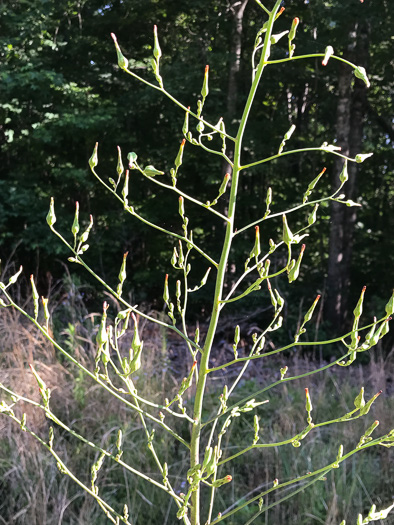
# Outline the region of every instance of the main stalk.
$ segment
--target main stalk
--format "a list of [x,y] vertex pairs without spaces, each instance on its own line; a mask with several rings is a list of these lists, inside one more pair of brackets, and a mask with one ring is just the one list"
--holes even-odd
[[[281,0],[277,0],[273,9],[270,13],[261,56],[257,70],[245,106],[235,141],[234,152],[234,161],[228,211],[228,219],[224,241],[217,274],[211,318],[200,362],[198,381],[196,387],[196,393],[194,405],[194,422],[191,437],[191,456],[190,466],[193,467],[200,462],[200,449],[201,419],[210,355],[220,315],[220,308],[228,261],[234,234],[234,224],[237,194],[241,165],[241,156],[243,136],[254,98],[264,69],[270,53],[270,42],[273,24],[278,10],[280,6]],[[191,525],[201,525],[200,518],[200,484],[192,494]]]

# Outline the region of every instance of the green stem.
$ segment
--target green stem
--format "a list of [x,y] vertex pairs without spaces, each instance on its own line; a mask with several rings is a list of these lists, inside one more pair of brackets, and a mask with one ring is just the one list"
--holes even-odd
[[244,170],[273,160],[284,156],[293,154],[298,153],[316,151],[321,151],[333,154],[352,162],[356,162],[356,160],[340,153],[337,151],[333,151],[320,147],[311,147],[309,148],[303,148],[282,152],[258,161],[242,166],[240,169]]
[[[220,315],[220,307],[225,279],[228,259],[234,234],[234,225],[238,185],[241,168],[241,160],[242,144],[244,132],[259,83],[269,54],[272,29],[276,13],[282,0],[277,0],[269,17],[267,30],[259,65],[254,79],[243,111],[234,146],[234,156],[232,178],[228,210],[228,218],[222,252],[219,263],[217,274],[211,317],[199,368],[199,377],[196,387],[196,393],[194,407],[194,417],[195,423],[192,428],[191,443],[190,466],[194,467],[199,463],[200,447],[201,420],[205,388],[207,379],[210,354]],[[200,484],[192,495],[192,508],[191,521],[192,525],[200,525]],[[212,504],[209,511],[211,516],[212,510]]]

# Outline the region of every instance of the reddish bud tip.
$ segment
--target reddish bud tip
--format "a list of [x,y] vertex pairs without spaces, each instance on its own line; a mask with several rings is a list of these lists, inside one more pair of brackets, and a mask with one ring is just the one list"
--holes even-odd
[[30,369],[33,371],[34,369],[32,365],[33,364],[29,364]]
[[293,21],[294,26],[295,25],[298,25],[299,23],[299,18],[297,17],[295,17]]
[[384,390],[380,390],[377,394],[377,395],[381,395],[383,391]]
[[324,166],[321,173],[324,173],[325,172],[327,168],[325,167]]
[[375,420],[374,424],[377,425],[379,425],[379,421],[377,420]]
[[183,201],[183,197],[181,195],[179,198],[179,202],[182,202]]
[[230,482],[231,480],[232,482],[232,476],[231,475],[227,475],[226,478],[226,480]]
[[168,274],[166,274],[165,279],[167,282],[168,280]]
[[209,70],[209,65],[206,65],[205,68],[205,74],[207,74]]
[[183,139],[181,144],[182,148],[185,144],[186,142],[186,139]]
[[278,16],[282,14],[284,12],[285,8],[286,7],[281,7],[279,11]]
[[306,246],[304,243],[301,247],[301,252],[303,253],[306,247]]
[[116,35],[113,33],[111,33],[111,36],[114,42],[116,43],[117,41]]
[[32,273],[30,276],[30,277],[31,282],[34,278]]
[[194,361],[192,366],[191,370],[194,370],[195,366],[196,368],[197,362],[198,361]]
[[229,179],[230,177],[230,173],[226,173],[225,176],[226,179]]
[[362,290],[363,294],[366,290],[366,286],[364,286]]
[[188,112],[190,110],[190,106],[188,106],[187,108]]
[[259,232],[259,226],[257,226],[259,225],[255,226],[256,233]]
[[305,388],[305,392],[307,396],[309,393],[309,388]]
[[157,32],[157,25],[154,25],[154,31]]
[[320,293],[318,296],[317,294],[316,301],[316,302],[319,301],[319,300],[321,297]]
[[132,317],[134,323],[137,323],[137,320],[135,315],[133,311],[131,314],[131,318]]

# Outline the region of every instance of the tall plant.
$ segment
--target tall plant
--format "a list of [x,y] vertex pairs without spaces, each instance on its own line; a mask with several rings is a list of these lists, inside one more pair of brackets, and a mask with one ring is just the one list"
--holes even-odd
[[[84,259],[93,225],[92,215],[86,230],[80,227],[78,202],[71,228],[71,242],[57,230],[54,199],[51,199],[47,222],[51,230],[69,249],[72,254],[68,261],[83,266],[124,309],[113,313],[105,301],[96,339],[97,349],[94,366],[87,368],[54,339],[50,330],[50,316],[47,299],[42,297],[42,307],[32,275],[33,314],[29,313],[15,302],[9,290],[22,272],[22,268],[5,283],[1,283],[1,306],[15,308],[43,333],[61,354],[140,418],[148,449],[158,472],[157,478],[122,460],[125,440],[120,427],[114,447],[106,448],[63,423],[50,408],[50,390],[32,365],[31,369],[36,379],[42,399],[40,404],[0,384],[11,400],[1,402],[1,411],[38,440],[56,460],[58,468],[94,498],[112,523],[132,523],[127,505],[114,508],[99,494],[98,475],[104,461],[114,462],[131,474],[141,478],[172,498],[177,507],[177,518],[187,525],[207,524],[238,520],[244,507],[252,508],[245,524],[250,524],[269,509],[319,481],[349,458],[376,445],[391,447],[394,443],[394,431],[377,437],[372,436],[380,422],[374,420],[350,451],[338,443],[338,453],[328,464],[297,478],[281,482],[276,479],[264,490],[244,499],[223,514],[218,514],[215,499],[225,485],[236,482],[230,474],[224,475],[234,459],[260,448],[290,446],[298,447],[318,428],[365,417],[380,392],[365,401],[363,386],[355,399],[353,409],[328,421],[313,420],[313,392],[305,388],[305,426],[283,442],[261,443],[259,420],[264,419],[264,394],[277,386],[339,366],[347,367],[353,363],[359,354],[373,348],[387,332],[394,309],[394,293],[381,316],[369,325],[360,326],[365,287],[354,309],[354,319],[351,331],[331,339],[312,343],[303,338],[320,297],[313,299],[289,344],[271,351],[265,339],[281,328],[285,301],[271,282],[281,276],[291,283],[297,280],[306,245],[301,243],[315,223],[320,203],[331,201],[356,206],[342,192],[347,180],[348,162],[362,162],[372,154],[358,154],[354,159],[343,155],[338,147],[328,144],[293,150],[285,149],[295,130],[294,125],[285,133],[276,153],[266,158],[247,164],[243,163],[244,134],[260,82],[266,68],[282,63],[319,57],[324,65],[335,58],[353,68],[355,76],[370,85],[365,70],[336,55],[330,45],[323,54],[295,55],[295,40],[299,19],[294,19],[289,30],[277,34],[273,32],[275,21],[284,11],[280,0],[269,10],[260,0],[256,1],[268,18],[257,34],[252,52],[252,79],[249,94],[235,135],[230,135],[222,118],[216,123],[208,122],[203,115],[204,105],[209,93],[209,66],[205,68],[201,92],[194,111],[168,93],[160,71],[161,50],[156,25],[154,31],[152,67],[156,82],[152,82],[131,71],[113,33],[119,67],[134,78],[169,98],[184,113],[183,138],[172,168],[168,174],[151,165],[143,165],[135,151],[127,155],[128,169],[124,169],[125,158],[118,147],[117,177],[107,179],[98,173],[98,143],[89,161],[92,173],[132,218],[160,231],[174,241],[171,265],[180,277],[174,284],[166,274],[163,297],[168,317],[155,317],[128,302],[123,295],[123,286],[127,278],[127,252],[121,262],[117,287],[110,287]],[[286,156],[303,152],[325,152],[343,158],[343,166],[335,193],[321,198],[313,198],[314,191],[325,170],[314,176],[295,208],[272,212],[272,188],[267,191],[265,207],[259,219],[242,227],[236,214],[239,183],[242,172]],[[144,350],[139,328],[139,317],[181,336],[192,363],[188,374],[178,385],[176,395],[171,398],[164,392],[160,403],[147,399],[136,390],[135,378],[144,368]],[[280,377],[262,389],[251,393],[240,401],[234,402],[236,389],[250,364],[301,346],[314,344],[331,345],[335,343],[342,346],[342,356],[329,364],[297,376],[290,376],[287,365],[280,369]],[[214,366],[211,358],[220,319],[227,306],[257,292],[263,294],[272,306],[272,320],[258,332],[251,335],[249,355],[241,355],[238,348],[241,339],[240,326],[235,326],[232,358]],[[185,149],[189,145],[203,150],[230,166],[232,172],[225,175],[211,201],[205,201],[182,190],[182,166]],[[132,202],[128,184],[133,173],[177,196],[180,228],[171,230],[152,222],[136,209]],[[91,466],[91,484],[87,485],[73,474],[56,450],[56,435],[59,427],[96,451],[99,459]],[[219,218],[226,226],[219,260],[206,251],[188,218],[188,207],[197,206],[209,217]],[[189,457],[190,466],[185,477],[186,492],[181,494],[171,481],[171,462],[164,462],[157,447],[157,435],[162,432],[170,434]],[[198,328],[190,327],[187,308],[193,297],[209,280],[215,281],[207,332],[200,335]],[[236,418],[251,418],[254,413],[249,446],[232,454],[226,448],[223,437]],[[39,437],[29,426],[26,415],[18,416],[13,408],[22,401],[41,409],[52,423],[47,438]],[[209,418],[205,414],[208,381],[218,372],[226,372],[233,368],[238,371],[218,394],[216,414]],[[230,251],[240,236],[254,230],[254,240],[246,253],[242,271],[235,280],[229,274]],[[260,240],[260,226],[268,220],[281,220],[281,234],[275,239]],[[292,233],[291,213],[306,209],[305,227]],[[286,40],[287,58],[270,60],[271,48]],[[362,523],[384,518],[393,506],[378,513],[374,505]],[[284,265],[272,271],[269,258],[275,253],[283,253]],[[186,391],[194,393],[192,412],[184,401]],[[125,335],[133,333],[131,343],[125,352]],[[189,430],[187,436],[179,429],[186,424]],[[276,500],[268,502],[267,496],[273,494]],[[198,278],[200,285],[191,285]]]

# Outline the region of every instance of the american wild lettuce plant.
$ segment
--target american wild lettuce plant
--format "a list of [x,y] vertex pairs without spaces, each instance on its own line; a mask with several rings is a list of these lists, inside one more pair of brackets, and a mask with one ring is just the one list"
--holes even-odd
[[[276,348],[265,344],[281,327],[285,302],[274,283],[280,278],[292,283],[298,278],[310,228],[314,226],[321,202],[337,201],[346,206],[358,205],[345,197],[348,163],[364,161],[372,153],[361,153],[352,158],[343,155],[338,146],[327,144],[292,150],[288,147],[296,127],[292,125],[272,155],[248,164],[243,161],[244,134],[260,82],[266,69],[280,63],[321,58],[324,66],[331,60],[343,61],[368,87],[369,81],[365,70],[336,55],[330,45],[324,53],[296,56],[294,44],[299,20],[295,18],[286,32],[274,33],[275,22],[284,10],[279,0],[269,9],[260,0],[256,0],[267,18],[257,34],[251,56],[251,86],[236,133],[228,133],[223,117],[212,123],[204,119],[204,105],[209,93],[209,66],[205,68],[200,96],[195,108],[187,107],[168,92],[160,70],[161,50],[156,25],[153,34],[152,79],[143,78],[130,69],[116,37],[112,34],[120,69],[137,81],[169,98],[184,115],[183,138],[172,168],[166,173],[157,166],[143,164],[144,152],[122,153],[119,147],[115,179],[99,172],[98,143],[89,161],[91,171],[135,226],[140,221],[173,240],[173,251],[169,262],[179,277],[176,281],[165,275],[162,299],[167,316],[155,316],[128,302],[122,293],[127,277],[127,252],[119,261],[119,279],[116,287],[106,283],[84,259],[92,239],[93,216],[85,229],[81,228],[77,201],[74,221],[66,234],[56,227],[55,200],[51,199],[47,222],[51,230],[70,251],[69,261],[84,268],[122,308],[118,312],[105,301],[96,337],[97,353],[91,367],[85,366],[55,340],[50,329],[50,316],[47,298],[40,299],[32,276],[32,307],[26,311],[14,301],[11,291],[23,268],[1,285],[1,308],[15,308],[47,337],[56,350],[126,407],[137,414],[156,473],[145,472],[136,464],[127,464],[122,453],[129,446],[120,427],[111,446],[107,447],[63,423],[51,409],[51,391],[31,364],[42,399],[39,404],[23,394],[23,385],[18,393],[1,384],[4,397],[0,410],[41,443],[54,458],[61,473],[68,476],[95,499],[111,523],[133,524],[133,511],[123,501],[110,505],[100,490],[99,474],[104,462],[111,463],[131,476],[137,476],[172,499],[177,508],[176,517],[186,525],[205,525],[224,522],[250,525],[270,509],[325,478],[330,471],[341,468],[343,462],[371,447],[394,445],[394,431],[379,436],[379,421],[370,421],[367,429],[350,450],[339,443],[336,457],[301,476],[286,480],[272,479],[264,489],[240,499],[226,510],[222,508],[220,493],[237,483],[236,471],[233,480],[231,464],[239,456],[255,454],[257,462],[260,449],[302,446],[317,429],[366,417],[380,392],[365,400],[362,386],[350,410],[345,413],[338,407],[335,419],[314,418],[312,388],[305,388],[305,423],[294,434],[280,442],[264,442],[261,431],[268,400],[264,397],[272,388],[337,367],[349,367],[362,352],[370,350],[387,334],[394,309],[394,293],[373,323],[361,325],[365,287],[353,311],[354,319],[351,331],[316,343],[304,338],[320,297],[311,298],[303,314],[303,319],[288,344]],[[237,214],[240,180],[245,171],[283,157],[308,151],[317,155],[322,152],[342,157],[343,165],[335,192],[315,199],[315,190],[325,170],[311,176],[311,180],[294,208],[270,210],[273,200],[271,187],[267,192],[265,206],[257,220],[245,225]],[[175,332],[184,341],[184,350],[191,364],[187,375],[179,382],[175,396],[161,390],[153,402],[136,389],[135,379],[144,367],[144,348],[138,321],[142,319],[160,326],[162,330]],[[270,356],[311,344],[330,345],[335,344],[342,346],[342,357],[302,375],[292,375],[287,366],[281,368],[273,382],[235,402],[235,392],[251,363],[265,362]],[[213,365],[212,355],[219,323],[229,304],[239,302],[250,294],[259,294],[271,307],[272,319],[251,336],[248,354],[239,351],[241,331],[238,325],[233,328],[233,356]],[[218,183],[216,194],[208,201],[182,191],[182,163],[188,148],[201,148],[206,154],[218,156],[218,174],[224,162],[231,168]],[[131,175],[143,177],[176,197],[179,216],[179,227],[170,229],[151,221],[135,208],[129,182]],[[97,460],[85,468],[91,472],[89,485],[77,478],[56,450],[57,433],[65,431],[95,451]],[[207,219],[219,218],[225,226],[219,259],[208,252],[188,217],[191,206],[198,206]],[[156,444],[162,433],[168,433],[188,457],[189,469],[184,474],[183,489],[173,483],[171,458],[165,460]],[[202,334],[187,314],[188,307],[208,280],[214,284],[207,331]],[[49,435],[42,437],[32,430],[25,415],[19,416],[16,407],[21,401],[43,411],[50,423]],[[250,429],[249,446],[229,448],[224,437],[237,418],[246,418]],[[230,251],[240,238],[251,232],[255,238],[244,255],[242,271],[235,277],[229,273]],[[205,412],[208,385],[215,387],[211,379],[232,369],[237,371],[216,394],[215,414]],[[363,524],[386,517],[394,505],[378,512],[374,505],[365,519],[359,514],[357,523]],[[265,239],[260,227],[268,221],[280,221],[280,234],[275,238]],[[305,224],[299,231],[293,231],[292,212],[305,209]],[[271,48],[285,44],[286,58],[270,60]],[[282,255],[283,265],[273,270],[270,262],[274,253]],[[193,403],[185,403],[185,393]]]

